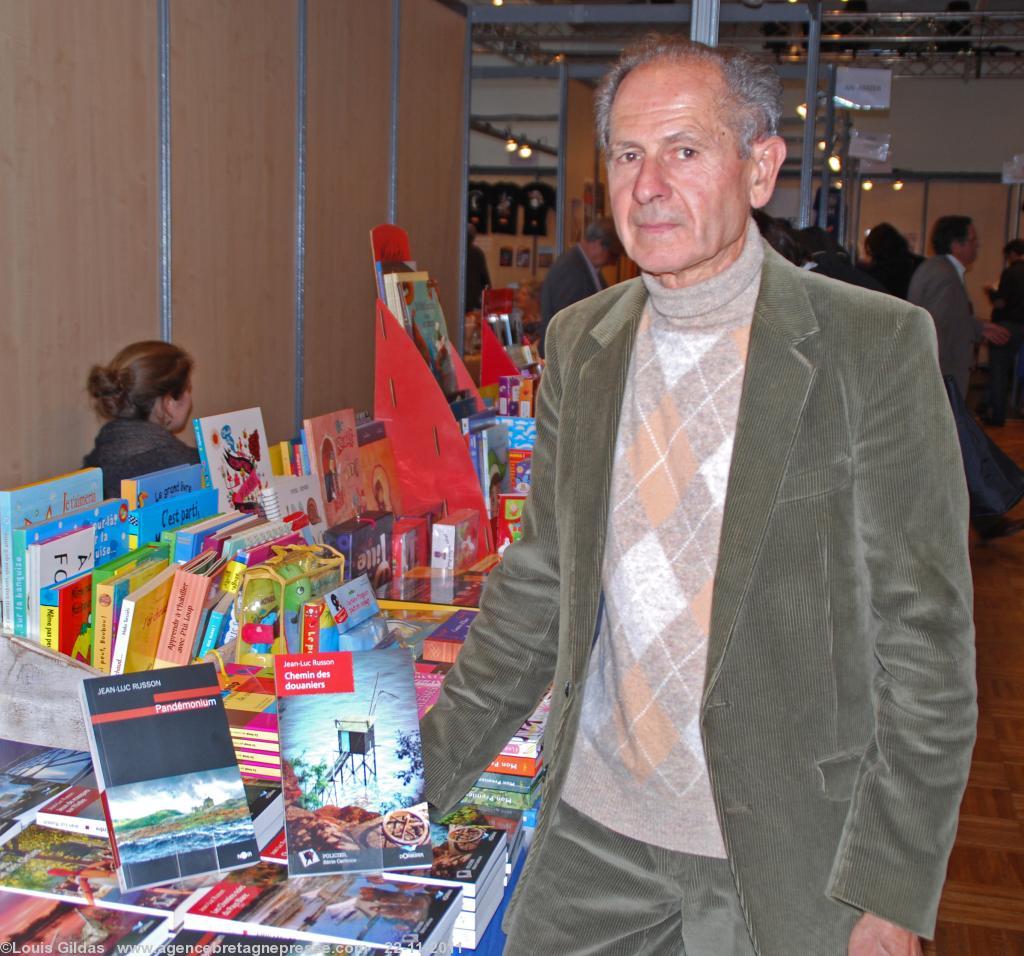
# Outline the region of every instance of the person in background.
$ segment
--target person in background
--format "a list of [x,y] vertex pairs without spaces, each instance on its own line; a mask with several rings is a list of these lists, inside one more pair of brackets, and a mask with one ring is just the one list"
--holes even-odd
[[892,297],[817,277],[787,262],[760,238],[749,211],[768,203],[787,149],[778,132],[783,87],[773,68],[747,54],[656,34],[625,50],[596,93],[598,129],[618,236],[642,274],[564,309],[549,324],[530,493],[522,515],[522,534],[490,574],[473,627],[421,729],[427,800],[443,815],[458,802],[551,686],[544,750],[546,785],[536,834],[506,918],[506,956],[920,956],[919,936],[932,934],[975,736],[977,718],[966,492],[957,436],[936,361],[933,325],[926,313]]
[[858,265],[861,269],[881,284],[887,293],[906,300],[910,280],[917,267],[924,261],[923,257],[912,252],[906,238],[893,226],[887,222],[883,222],[871,228],[865,240],[865,249],[869,257],[869,261]]
[[541,287],[541,355],[544,356],[544,342],[548,325],[555,314],[565,308],[604,289],[607,285],[600,271],[603,267],[616,264],[622,251],[622,245],[616,233],[613,221],[608,218],[598,218],[587,226],[581,241],[563,253],[552,266]]
[[1001,275],[999,285],[992,296],[992,321],[1009,332],[1010,340],[1002,345],[989,345],[989,379],[987,391],[987,414],[984,421],[991,426],[1000,427],[1005,424],[1008,397],[1018,353],[1024,333],[1024,239],[1013,239],[1005,245],[1003,251],[1005,267]]
[[121,480],[176,465],[199,463],[198,451],[174,437],[188,425],[192,408],[192,358],[182,349],[170,343],[155,340],[137,342],[125,347],[106,365],[94,365],[89,373],[86,387],[98,416],[106,420],[96,436],[94,449],[83,459],[84,467],[99,466],[103,472],[105,497],[119,497]]
[[888,291],[879,281],[853,264],[846,252],[827,231],[819,226],[809,226],[797,231],[796,236],[804,255],[803,267],[824,276],[880,292]]
[[477,232],[474,225],[467,224],[467,235],[465,289],[465,312],[480,310],[482,302],[482,294],[484,289],[488,288],[491,284],[485,253],[475,242]]
[[781,218],[772,216],[761,209],[752,209],[751,215],[765,241],[779,254],[795,265],[800,266],[804,263],[804,255],[799,243],[794,229],[789,222]]
[[976,229],[970,217],[959,215],[947,215],[937,219],[932,229],[931,242],[935,254],[920,265],[913,274],[907,293],[908,301],[927,310],[933,319],[938,341],[939,361],[942,374],[952,376],[963,399],[967,399],[971,369],[974,363],[975,347],[983,338],[996,346],[1009,342],[1010,333],[994,323],[977,319],[965,285],[965,272],[976,260],[980,243]]

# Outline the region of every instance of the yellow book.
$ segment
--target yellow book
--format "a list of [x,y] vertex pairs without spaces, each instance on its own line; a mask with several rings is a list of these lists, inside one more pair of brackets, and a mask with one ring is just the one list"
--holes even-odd
[[127,565],[111,577],[95,586],[95,612],[92,654],[92,666],[105,673],[109,673],[117,621],[125,597],[168,566],[169,562],[165,556],[153,560],[152,551],[140,551],[140,561]]
[[278,473],[283,476],[290,476],[294,474],[292,445],[290,441],[286,440],[277,443],[278,453],[281,463],[281,471]]
[[111,656],[111,674],[130,673],[152,669],[177,565],[169,565],[127,595],[122,605],[117,632]]
[[42,647],[57,652],[59,648],[59,620],[58,607],[54,606],[42,605],[40,609],[40,643]]

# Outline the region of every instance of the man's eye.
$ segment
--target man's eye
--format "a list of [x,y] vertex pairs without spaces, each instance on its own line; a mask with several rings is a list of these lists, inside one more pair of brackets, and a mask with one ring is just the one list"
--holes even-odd
[[620,163],[629,163],[633,162],[637,159],[639,154],[635,151],[629,150],[618,153],[617,161]]
[[677,151],[677,156],[681,159],[691,159],[697,154],[695,149],[688,147],[679,147]]

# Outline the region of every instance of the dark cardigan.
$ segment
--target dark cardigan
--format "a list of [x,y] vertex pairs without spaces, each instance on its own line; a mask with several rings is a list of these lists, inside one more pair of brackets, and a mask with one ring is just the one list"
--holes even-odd
[[121,497],[120,486],[121,480],[176,465],[199,463],[198,450],[183,443],[162,427],[149,421],[115,419],[105,423],[96,436],[94,449],[83,459],[84,467],[97,466],[103,470],[104,497]]

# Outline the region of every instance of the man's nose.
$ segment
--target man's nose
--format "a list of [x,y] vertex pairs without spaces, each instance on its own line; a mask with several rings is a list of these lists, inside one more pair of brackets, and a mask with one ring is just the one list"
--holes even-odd
[[671,191],[660,163],[656,157],[645,157],[641,162],[640,169],[634,184],[633,194],[634,198],[638,203],[645,204],[657,199],[666,198]]

